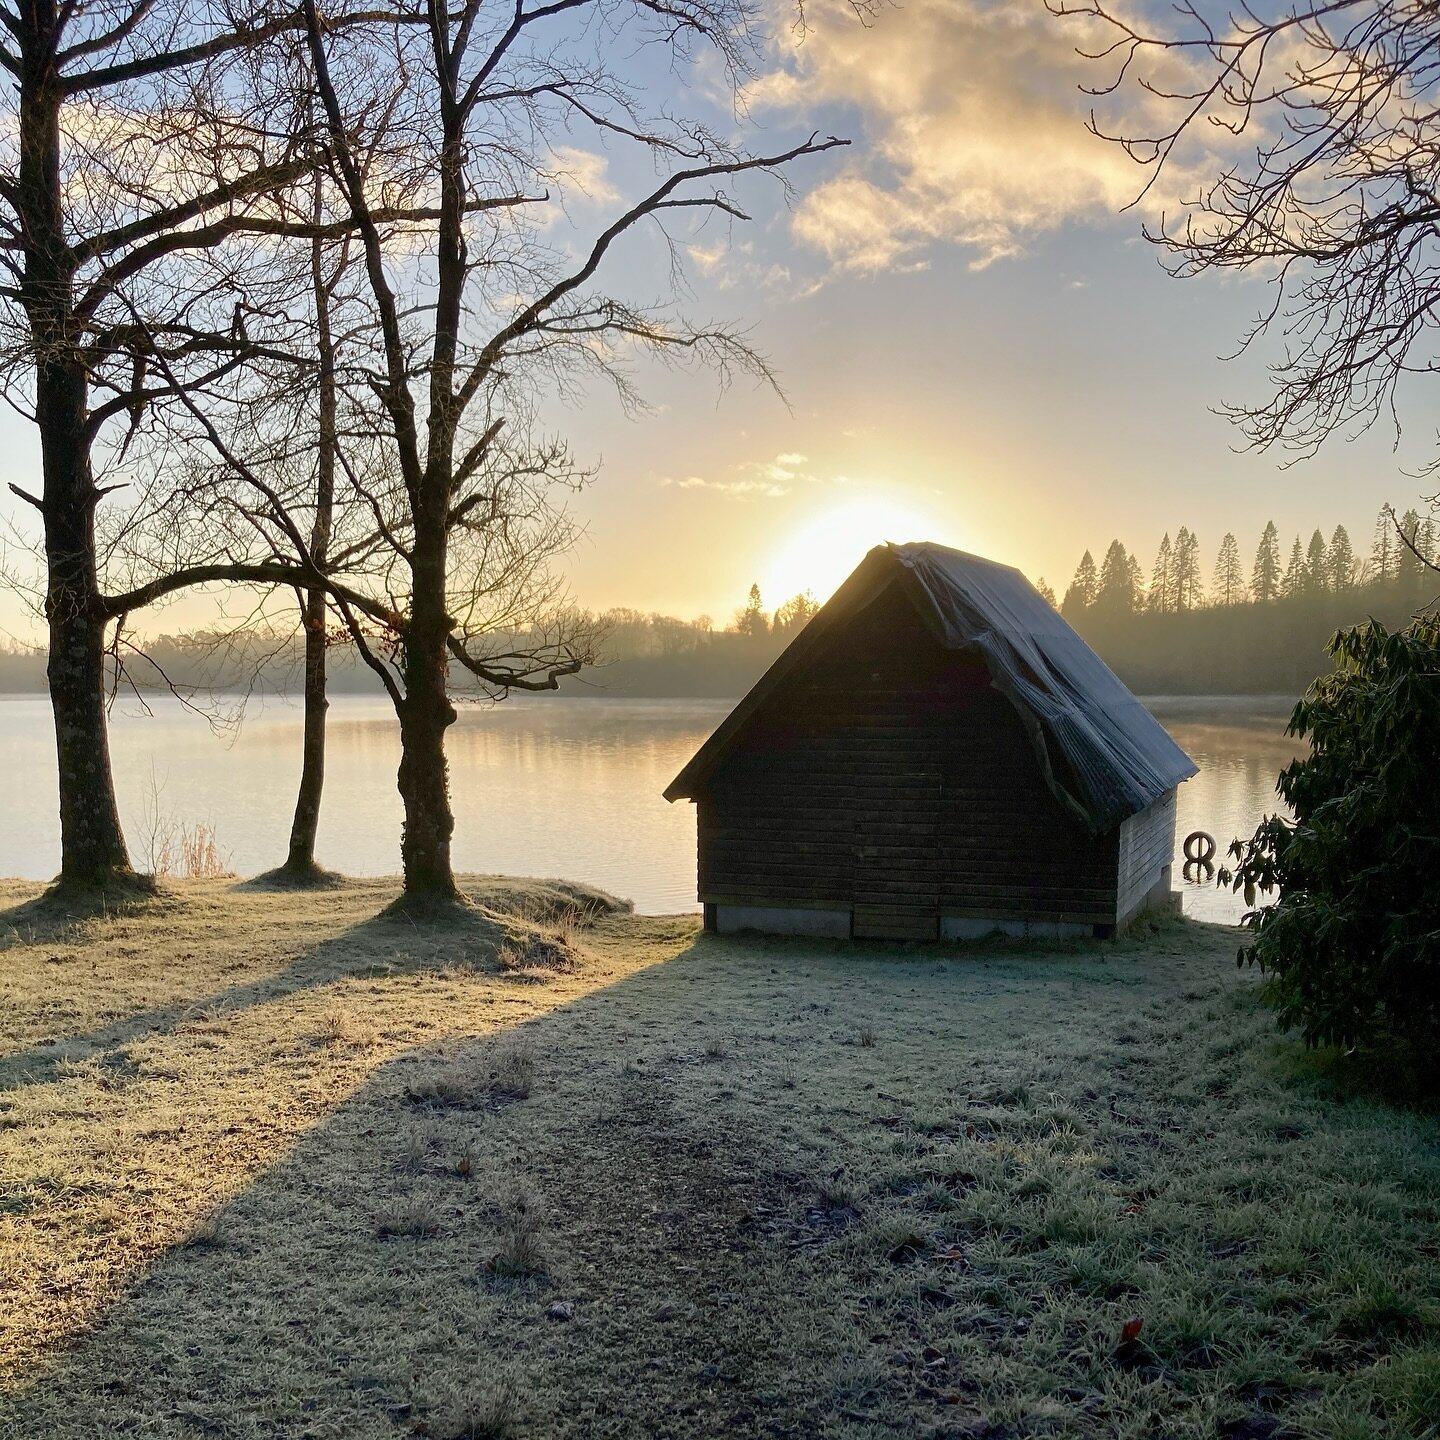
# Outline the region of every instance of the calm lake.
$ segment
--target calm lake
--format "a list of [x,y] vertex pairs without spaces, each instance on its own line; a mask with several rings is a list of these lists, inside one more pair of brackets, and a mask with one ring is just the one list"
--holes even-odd
[[[576,699],[545,697],[463,709],[448,741],[456,818],[455,864],[462,871],[568,877],[631,898],[642,913],[695,910],[693,806],[665,803],[660,793],[730,708],[726,701]],[[268,868],[283,859],[299,762],[300,710],[277,702],[252,707],[236,734],[218,737],[204,721],[172,700],[155,700],[149,717],[132,704],[118,706],[111,723],[121,809],[137,865],[144,866],[147,819],[157,813],[177,821],[211,823],[230,867],[243,876]],[[1274,777],[1296,750],[1283,736],[1290,700],[1188,697],[1147,701],[1201,769],[1179,792],[1179,834],[1203,828],[1224,848],[1232,836],[1249,835],[1262,814],[1275,808]],[[351,874],[396,873],[401,806],[394,785],[399,738],[386,700],[339,695],[331,704],[326,796],[318,851],[323,864]],[[0,838],[0,875],[48,879],[59,865],[52,726],[45,696],[0,696],[0,752],[6,789]],[[1243,906],[1211,885],[1184,885],[1186,912],[1204,919],[1235,920]]]

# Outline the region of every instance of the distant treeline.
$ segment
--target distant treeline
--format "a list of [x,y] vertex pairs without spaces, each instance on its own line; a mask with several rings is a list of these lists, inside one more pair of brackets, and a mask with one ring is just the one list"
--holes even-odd
[[[784,646],[788,637],[781,631],[752,637],[729,631],[694,630],[685,645],[661,644],[673,626],[687,624],[657,615],[658,625],[641,629],[629,617],[622,622],[623,635],[606,647],[603,662],[561,682],[563,693],[570,695],[658,697],[727,697],[741,695]],[[160,636],[126,656],[119,693],[158,693],[170,688],[187,697],[210,692],[301,693],[303,647],[298,637],[259,637],[246,641],[200,633]],[[329,650],[327,690],[332,694],[383,695],[379,682],[348,642],[340,641]],[[42,649],[0,648],[0,693],[38,693],[46,691],[46,658]],[[474,687],[466,671],[452,667],[451,686],[462,695]],[[113,662],[109,681],[115,685]]]
[[[1368,555],[1359,556],[1344,526],[1337,526],[1328,538],[1317,528],[1306,545],[1295,535],[1285,560],[1274,522],[1267,523],[1247,567],[1233,532],[1222,537],[1207,587],[1198,537],[1186,527],[1162,539],[1147,584],[1140,563],[1118,540],[1112,541],[1098,567],[1087,549],[1058,608],[1134,690],[1144,693],[1259,693],[1271,691],[1299,694],[1327,664],[1323,646],[1336,629],[1371,616],[1393,625],[1436,599],[1440,578],[1431,565],[1437,554],[1436,523],[1412,510],[1397,519],[1388,505],[1379,513]],[[1042,577],[1036,584],[1053,604],[1057,599]]]
[[[749,598],[722,630],[706,615],[690,621],[658,613],[617,608],[595,617],[603,638],[603,662],[561,682],[566,695],[723,698],[742,695],[819,607],[812,597],[801,594],[777,607],[773,615],[765,610],[758,587],[752,585]],[[185,695],[253,690],[259,693],[300,692],[304,646],[299,634],[198,632],[158,637],[124,653],[124,678],[118,687],[122,695],[133,686],[144,692],[160,692],[169,687]],[[46,690],[44,650],[0,645],[0,693],[37,693]],[[381,694],[379,683],[348,641],[339,638],[327,657],[328,689],[332,694]],[[465,671],[455,667],[451,684],[462,695],[474,685]],[[495,636],[496,653],[523,645],[524,636]]]
[[[1440,578],[1419,559],[1436,555],[1435,525],[1410,511],[1398,522],[1415,547],[1404,545],[1387,510],[1380,516],[1368,557],[1358,558],[1343,525],[1326,538],[1317,530],[1306,547],[1296,538],[1283,564],[1275,525],[1264,527],[1247,579],[1234,535],[1224,536],[1208,587],[1203,580],[1199,542],[1187,527],[1162,541],[1149,580],[1119,540],[1111,543],[1099,567],[1087,550],[1058,608],[1134,690],[1147,694],[1300,693],[1327,665],[1323,646],[1336,629],[1371,615],[1393,625],[1436,597]],[[605,662],[561,683],[564,693],[575,696],[732,698],[746,692],[818,608],[812,596],[795,596],[769,612],[754,584],[745,603],[721,629],[707,615],[688,621],[654,612],[618,608],[600,615]],[[248,690],[298,693],[303,655],[299,636],[199,633],[161,636],[125,658],[127,682],[151,692],[172,685],[183,693]],[[0,692],[42,692],[46,686],[44,651],[0,647]],[[330,692],[380,694],[377,681],[347,642],[330,651]],[[452,677],[458,694],[468,688],[465,674]],[[1041,578],[1037,586],[1055,604],[1055,596]],[[511,637],[497,637],[496,649],[505,649]]]

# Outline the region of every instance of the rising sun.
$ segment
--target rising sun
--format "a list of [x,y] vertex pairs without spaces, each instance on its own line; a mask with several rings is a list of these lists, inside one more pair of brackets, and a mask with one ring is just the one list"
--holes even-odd
[[947,541],[934,522],[917,509],[885,498],[857,498],[809,517],[779,544],[760,583],[766,604],[777,604],[795,595],[809,592],[823,603],[846,578],[870,548],[885,542]]

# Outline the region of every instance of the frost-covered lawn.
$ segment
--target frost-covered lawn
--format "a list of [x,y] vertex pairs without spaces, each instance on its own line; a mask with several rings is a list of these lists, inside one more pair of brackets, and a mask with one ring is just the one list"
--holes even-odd
[[592,891],[476,881],[489,916],[437,930],[371,919],[391,894],[382,881],[300,896],[189,882],[146,910],[63,929],[24,906],[36,887],[0,886],[0,1094],[0,1434],[30,1437],[769,1436],[1423,1436],[1440,1434],[1440,1122],[1338,1094],[1272,1028],[1226,932],[1176,924],[1114,946],[1064,950],[850,946],[703,937],[691,919],[573,918]]

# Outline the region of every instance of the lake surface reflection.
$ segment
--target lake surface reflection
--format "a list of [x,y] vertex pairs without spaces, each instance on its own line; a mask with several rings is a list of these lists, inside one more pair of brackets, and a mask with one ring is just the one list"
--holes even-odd
[[[448,744],[457,824],[453,853],[460,871],[574,877],[632,899],[643,913],[694,910],[694,811],[689,803],[667,804],[660,793],[731,707],[723,701],[538,698],[463,709]],[[204,721],[172,701],[155,701],[150,717],[122,705],[111,719],[120,804],[137,863],[143,865],[146,819],[155,809],[180,821],[213,823],[229,865],[241,875],[262,871],[283,858],[299,764],[299,708],[273,703],[253,709],[233,740],[218,739]],[[1208,830],[1223,849],[1233,835],[1248,835],[1262,814],[1275,808],[1274,777],[1296,750],[1282,735],[1290,701],[1188,697],[1148,702],[1202,769],[1180,792],[1179,831]],[[400,801],[393,786],[399,739],[387,701],[340,695],[332,701],[326,794],[318,851],[324,864],[353,875],[397,872]],[[0,697],[0,748],[5,788],[0,829],[0,874],[43,879],[58,868],[59,842],[50,715],[44,696]],[[1206,919],[1235,920],[1241,908],[1236,899],[1209,886],[1184,886],[1187,912]]]
[[[1283,808],[1274,788],[1279,773],[1304,747],[1283,734],[1295,702],[1288,698],[1252,697],[1148,697],[1146,703],[1200,768],[1198,775],[1180,787],[1178,796],[1177,851],[1188,833],[1199,829],[1212,835],[1217,842],[1217,861],[1226,859],[1231,839],[1250,836],[1263,816]],[[1245,908],[1242,897],[1216,888],[1214,882],[1188,883],[1181,879],[1181,856],[1177,855],[1174,880],[1183,893],[1185,912],[1203,920],[1237,923]]]

